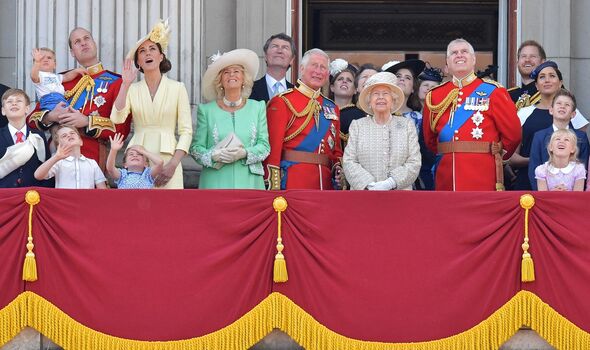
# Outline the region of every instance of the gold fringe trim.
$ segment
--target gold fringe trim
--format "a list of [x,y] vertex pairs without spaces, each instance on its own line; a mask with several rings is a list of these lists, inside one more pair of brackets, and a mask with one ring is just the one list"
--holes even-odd
[[[89,75],[83,75],[73,89],[66,91],[64,95],[65,98],[68,99],[72,98],[70,102],[70,106],[74,106],[77,102],[83,92],[86,91],[87,93],[85,100],[84,105],[81,110],[82,111],[84,110],[88,101],[92,101],[94,94],[95,80]],[[92,90],[92,95],[89,94]]]
[[24,281],[33,282],[38,279],[36,262],[35,255],[33,251],[34,248],[32,232],[32,225],[33,207],[40,202],[40,196],[38,192],[34,190],[27,191],[25,196],[25,200],[29,205],[28,230],[28,235],[26,247],[28,251],[27,251],[24,262],[23,269],[22,278]]
[[284,197],[280,196],[273,199],[273,207],[277,214],[278,218],[277,241],[276,250],[277,248],[277,253],[275,256],[273,271],[273,281],[276,283],[280,283],[288,281],[288,274],[287,270],[285,257],[282,253],[284,246],[282,243],[282,232],[281,213],[287,209],[288,204]]
[[579,328],[558,313],[533,293],[526,291],[521,291],[485,320],[467,331],[444,339],[412,343],[388,343],[364,341],[348,338],[334,332],[322,325],[287,297],[279,293],[272,293],[254,308],[232,324],[212,333],[199,337],[184,340],[161,342],[138,341],[114,337],[91,329],[77,322],[48,301],[32,292],[25,292],[0,311],[0,346],[12,339],[25,326],[33,327],[65,349],[110,349],[114,350],[157,349],[167,350],[212,349],[230,350],[237,349],[247,349],[255,344],[275,328],[280,328],[306,349],[414,350],[497,349],[524,325],[530,327],[557,349],[590,349],[590,334]]
[[[450,113],[452,114],[456,110],[457,100],[459,89],[454,87],[450,92],[439,104],[435,105],[432,102],[432,91],[429,91],[426,96],[426,100],[425,102],[430,111],[430,118],[429,116],[430,124],[430,128],[433,133],[439,120],[447,109],[452,105]],[[432,117],[433,112],[436,116]]]
[[529,247],[529,232],[528,230],[529,226],[528,222],[529,214],[529,210],[534,206],[535,202],[534,197],[530,194],[525,194],[520,197],[520,204],[523,209],[525,209],[524,237],[524,241],[521,247],[523,251],[521,266],[521,282],[531,282],[535,281],[534,263],[531,255],[528,251]]

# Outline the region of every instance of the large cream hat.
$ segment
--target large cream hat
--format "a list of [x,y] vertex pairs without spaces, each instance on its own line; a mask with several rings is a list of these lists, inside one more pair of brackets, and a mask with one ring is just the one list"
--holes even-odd
[[135,45],[131,48],[126,57],[133,60],[135,53],[141,44],[147,40],[160,44],[163,52],[165,51],[168,45],[169,39],[170,29],[168,23],[168,19],[164,20],[159,20],[154,26],[148,34],[135,43]]
[[397,85],[397,77],[393,73],[387,72],[378,72],[366,80],[364,89],[361,92],[358,101],[358,103],[362,110],[369,114],[374,114],[370,108],[367,98],[372,92],[374,88],[381,86],[389,88],[394,96],[393,107],[392,113],[398,111],[402,106],[404,102],[404,93]]
[[258,55],[250,49],[236,49],[219,55],[218,54],[211,57],[212,62],[208,67],[203,77],[202,82],[203,96],[210,101],[217,99],[217,94],[214,82],[220,71],[232,65],[239,65],[243,67],[246,75],[247,75],[253,80],[257,75],[259,67],[259,62]]

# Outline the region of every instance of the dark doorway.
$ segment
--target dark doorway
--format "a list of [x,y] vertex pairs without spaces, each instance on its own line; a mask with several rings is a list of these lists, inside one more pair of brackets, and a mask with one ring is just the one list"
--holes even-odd
[[438,67],[444,67],[446,46],[451,40],[462,37],[472,43],[478,55],[477,68],[483,70],[487,65],[496,63],[498,39],[498,0],[467,1],[463,0],[389,0],[373,1],[303,0],[303,39],[304,51],[315,46],[328,52],[332,58],[342,57],[353,63],[360,64],[369,62],[379,65],[391,60],[402,60],[413,57],[418,57]]

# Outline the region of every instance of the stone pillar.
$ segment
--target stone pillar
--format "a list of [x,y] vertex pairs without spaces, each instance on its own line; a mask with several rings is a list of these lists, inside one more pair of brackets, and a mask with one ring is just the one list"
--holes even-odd
[[590,118],[590,47],[587,40],[590,36],[590,28],[587,22],[590,15],[590,2],[586,1],[573,1],[571,5],[571,30],[571,54],[572,58],[571,77],[568,86],[576,96],[579,110],[588,118]]

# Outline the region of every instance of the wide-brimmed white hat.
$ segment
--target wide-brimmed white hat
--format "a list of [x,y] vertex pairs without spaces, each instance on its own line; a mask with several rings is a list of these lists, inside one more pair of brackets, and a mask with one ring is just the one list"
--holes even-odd
[[398,111],[402,106],[404,102],[404,93],[397,85],[397,77],[393,73],[387,72],[378,72],[366,80],[364,89],[361,92],[358,101],[359,106],[367,113],[372,114],[373,112],[370,107],[367,98],[372,92],[375,87],[387,87],[395,97],[393,102],[392,113]]
[[152,28],[150,32],[135,43],[128,53],[126,58],[133,60],[135,53],[141,44],[142,44],[147,40],[160,44],[163,52],[165,51],[168,45],[169,39],[170,29],[168,23],[168,19],[164,20],[159,20]]
[[250,49],[236,49],[219,55],[218,54],[211,57],[212,62],[208,67],[203,77],[202,82],[203,96],[210,101],[217,99],[217,94],[214,82],[220,71],[227,67],[234,65],[238,65],[243,66],[245,75],[249,76],[253,80],[257,75],[259,67],[259,62],[258,55]]

